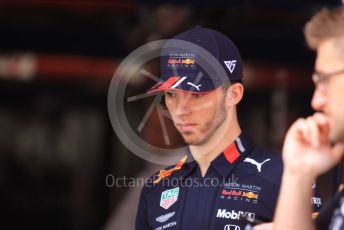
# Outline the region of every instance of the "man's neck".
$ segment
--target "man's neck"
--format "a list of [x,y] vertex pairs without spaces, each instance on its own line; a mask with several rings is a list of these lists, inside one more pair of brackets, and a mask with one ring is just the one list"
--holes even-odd
[[202,177],[204,177],[209,167],[211,162],[220,154],[240,135],[241,131],[238,122],[235,122],[231,125],[225,126],[221,126],[211,137],[207,142],[202,145],[189,145],[192,154],[195,160],[199,166],[201,171]]

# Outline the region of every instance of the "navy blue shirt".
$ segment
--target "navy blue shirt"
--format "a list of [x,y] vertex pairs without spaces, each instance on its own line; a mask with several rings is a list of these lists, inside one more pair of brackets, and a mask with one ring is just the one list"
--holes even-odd
[[340,229],[343,230],[344,228],[344,194],[343,185],[341,185],[339,190],[330,201],[326,203],[320,213],[317,217],[315,221],[316,229],[325,229],[336,230]]
[[155,183],[148,183],[142,190],[136,220],[136,230],[187,229],[222,229],[244,230],[245,223],[238,218],[242,213],[251,218],[260,217],[265,219],[272,220],[279,190],[283,167],[280,155],[276,154],[256,145],[242,134],[212,162],[203,178],[201,175],[200,169],[195,161],[189,161],[185,164],[181,163],[169,170],[165,170],[159,175],[161,180],[157,180],[157,175],[153,176]]

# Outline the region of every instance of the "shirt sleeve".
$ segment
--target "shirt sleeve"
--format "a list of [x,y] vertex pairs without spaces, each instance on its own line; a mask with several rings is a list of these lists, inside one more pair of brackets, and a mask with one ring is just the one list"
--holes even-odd
[[141,191],[137,212],[135,224],[135,230],[149,230],[149,227],[147,215],[147,210],[146,193],[147,192],[145,187],[143,187]]
[[316,229],[328,229],[335,209],[339,207],[339,201],[342,196],[343,196],[343,192],[337,192],[333,198],[328,202],[324,206],[321,210],[320,214],[319,214],[315,220]]

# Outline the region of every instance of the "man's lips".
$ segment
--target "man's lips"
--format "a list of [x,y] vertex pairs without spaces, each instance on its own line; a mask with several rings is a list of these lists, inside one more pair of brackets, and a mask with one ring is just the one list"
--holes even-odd
[[193,123],[179,123],[178,122],[177,127],[179,127],[179,129],[183,132],[193,131],[195,127],[197,124]]

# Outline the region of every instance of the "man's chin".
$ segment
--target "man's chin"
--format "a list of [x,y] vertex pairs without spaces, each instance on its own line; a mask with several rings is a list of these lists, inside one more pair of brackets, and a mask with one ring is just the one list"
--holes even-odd
[[194,137],[190,138],[192,137],[187,137],[183,136],[184,142],[189,145],[198,146],[202,145],[206,142],[203,139]]
[[332,131],[330,134],[329,139],[330,137],[330,142],[333,143],[343,143],[344,141],[344,133],[341,133]]
[[189,145],[194,145],[196,143],[195,139],[186,137],[183,136],[184,142]]
[[182,137],[183,137],[185,143],[189,145],[197,145],[197,139],[194,135],[194,133],[192,136],[192,133],[186,134],[187,133],[183,133]]

